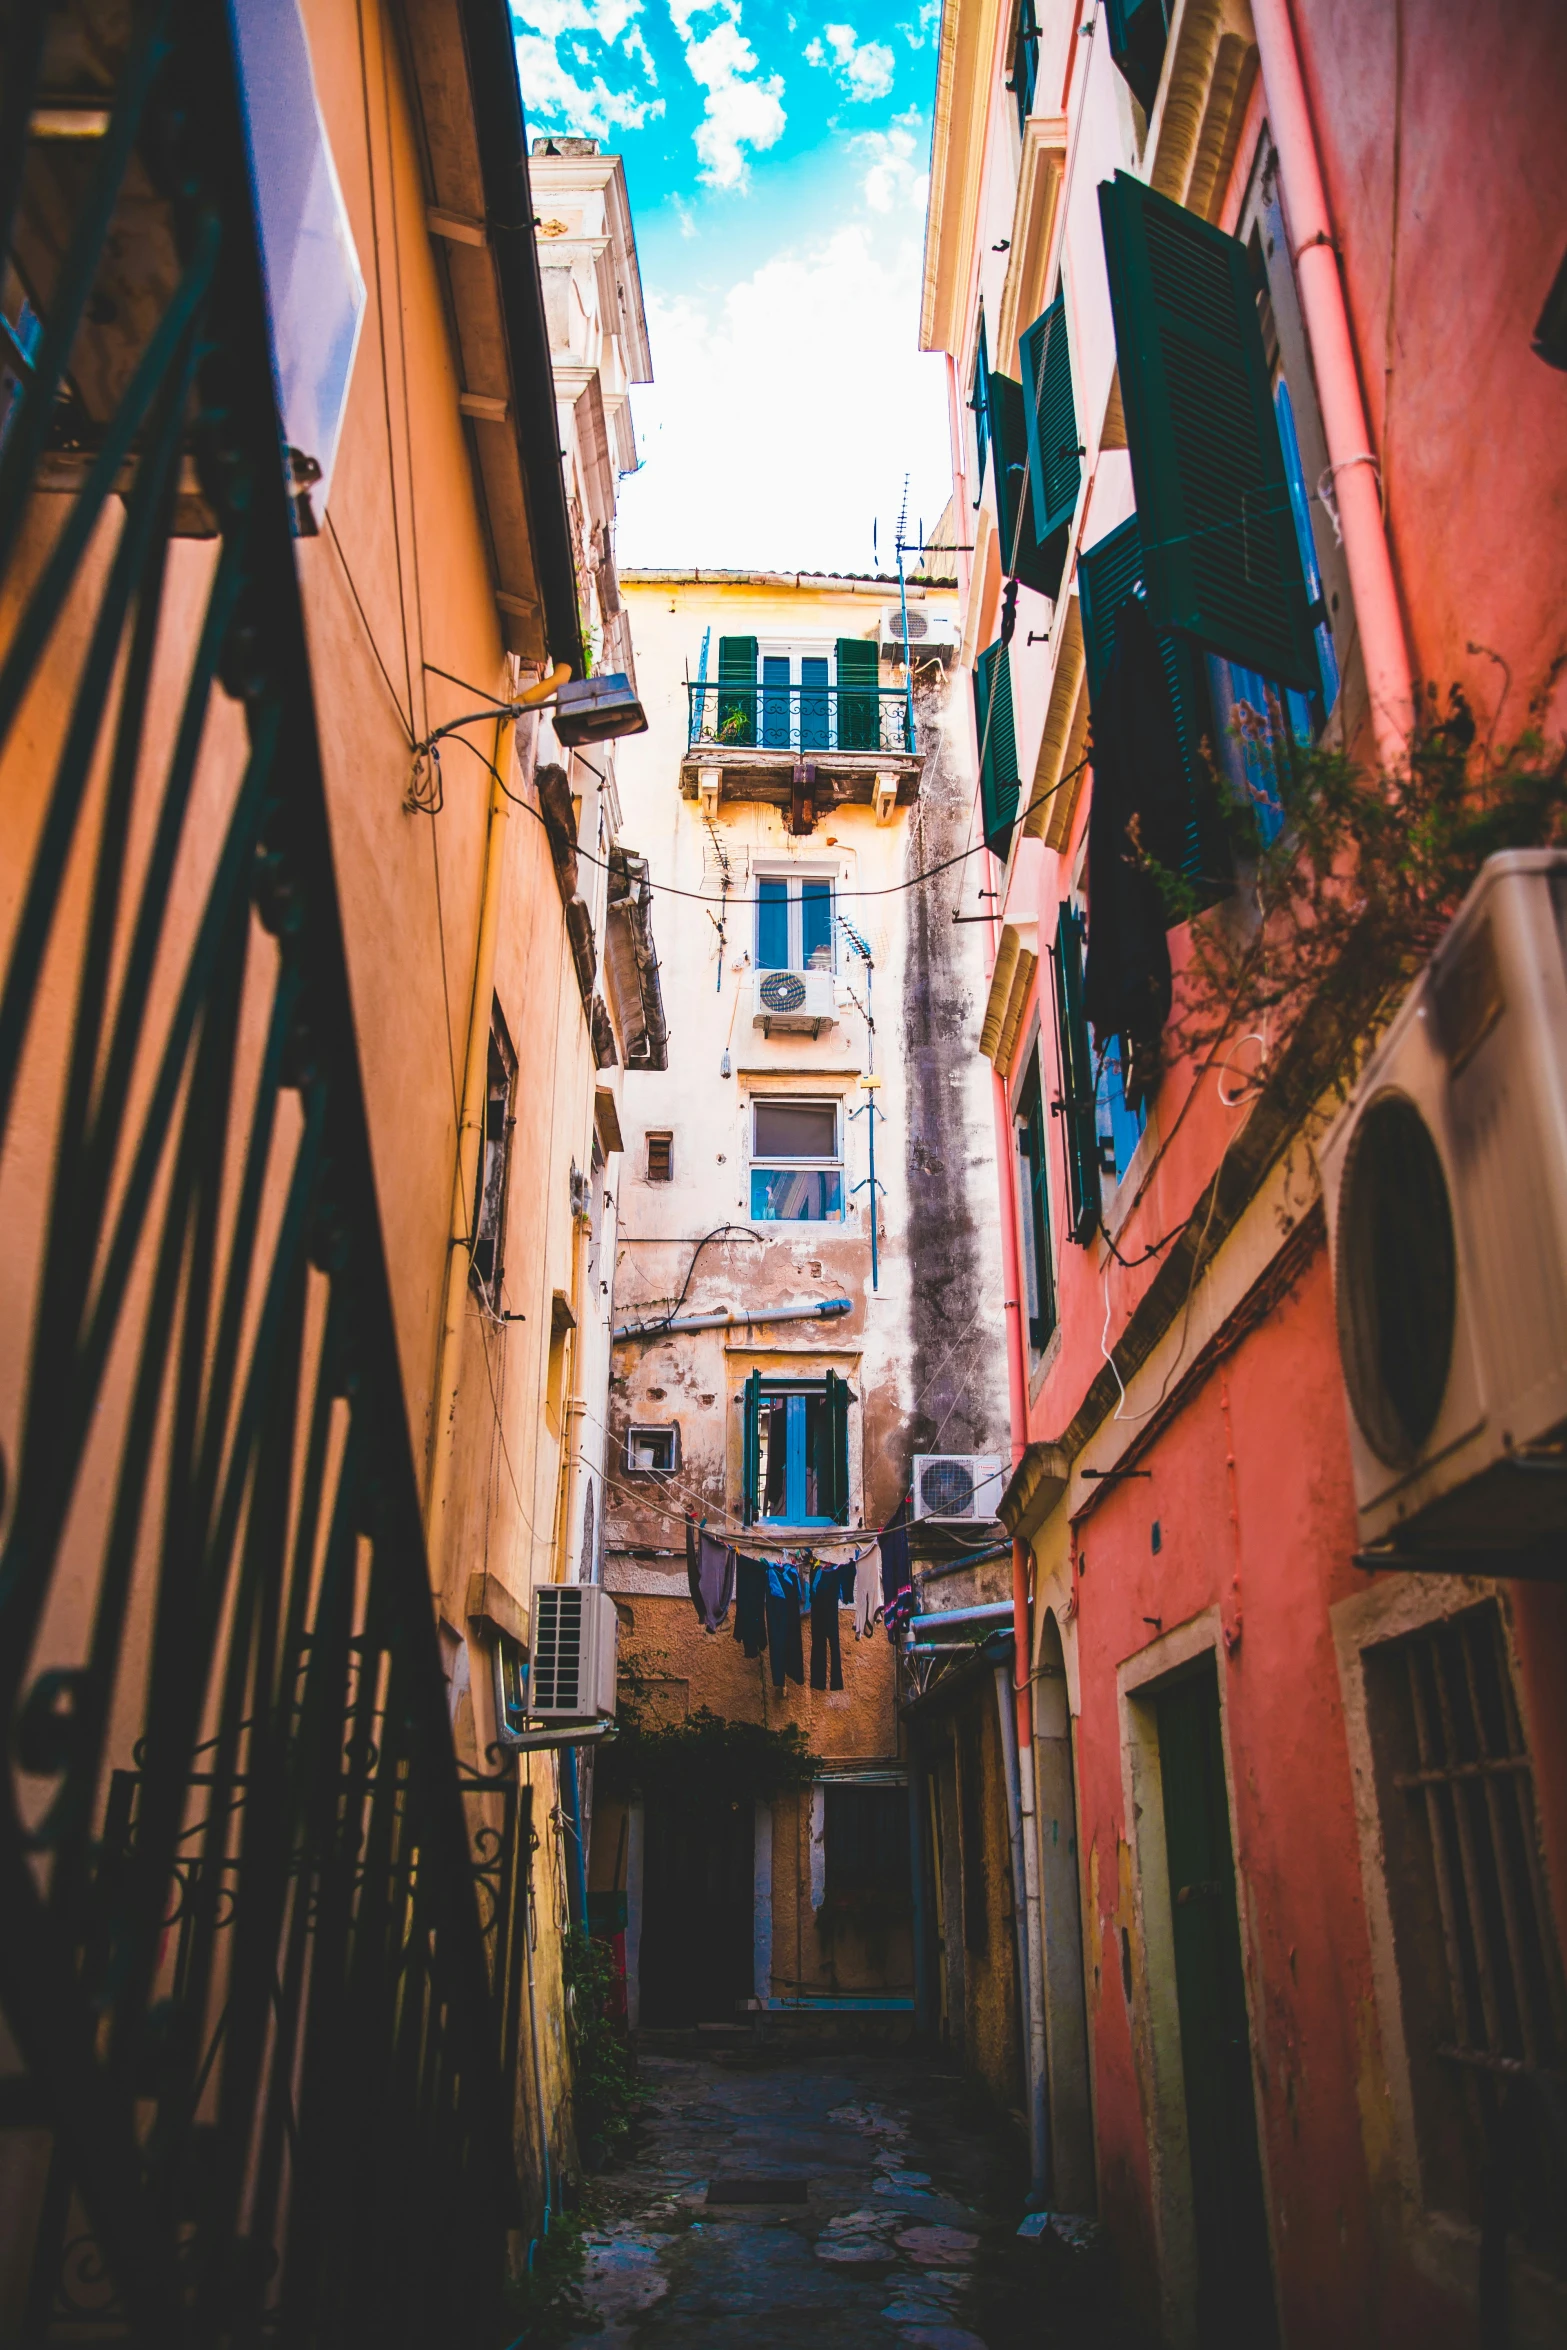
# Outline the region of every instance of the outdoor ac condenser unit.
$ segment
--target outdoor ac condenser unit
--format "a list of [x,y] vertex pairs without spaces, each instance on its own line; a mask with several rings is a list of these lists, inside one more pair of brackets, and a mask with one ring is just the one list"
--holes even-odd
[[930,1455],[913,1457],[914,1516],[916,1520],[993,1522],[1008,1477],[1002,1460],[993,1456]]
[[1350,1441],[1363,1543],[1428,1555],[1458,1571],[1561,1548],[1567,1531],[1567,853],[1517,850],[1490,859],[1318,1150],[1331,1237],[1339,1347],[1350,1407]]
[[833,972],[826,970],[765,970],[754,973],[754,1024],[769,1034],[773,1031],[817,1033],[836,1022],[836,984]]
[[[948,668],[956,657],[959,641],[959,629],[955,618],[915,604],[909,607],[907,645],[911,662],[937,661]],[[904,657],[903,613],[897,604],[883,609],[879,627],[880,659],[884,662],[901,662]]]
[[612,1718],[615,1712],[618,1621],[612,1596],[599,1585],[541,1585],[534,1588],[528,1714],[543,1720],[591,1721]]

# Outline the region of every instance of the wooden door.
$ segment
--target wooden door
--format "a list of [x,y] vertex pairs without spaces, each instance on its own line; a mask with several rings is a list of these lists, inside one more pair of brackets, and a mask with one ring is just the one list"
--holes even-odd
[[732,1803],[721,1799],[697,1806],[649,1802],[645,1811],[643,1913],[640,1951],[640,2022],[651,2027],[687,2026],[700,2022],[733,2022],[754,1988],[754,1805],[748,1800]]

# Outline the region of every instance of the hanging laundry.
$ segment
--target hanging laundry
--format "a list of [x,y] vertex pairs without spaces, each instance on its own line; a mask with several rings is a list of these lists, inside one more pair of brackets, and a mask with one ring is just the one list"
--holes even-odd
[[693,1514],[687,1510],[685,1517],[685,1542],[688,1589],[693,1606],[699,1621],[703,1621],[703,1607],[700,1584],[700,1568],[697,1524]]
[[792,1563],[766,1562],[766,1628],[774,1688],[781,1693],[787,1677],[803,1685],[805,1677],[803,1644],[801,1632],[802,1602],[801,1578]]
[[825,1690],[829,1685],[835,1691],[843,1688],[839,1627],[841,1591],[839,1570],[836,1566],[818,1567],[814,1580],[811,1603],[811,1687]]
[[895,1637],[897,1626],[912,1613],[914,1603],[907,1523],[908,1496],[905,1494],[879,1538],[881,1561],[881,1583],[885,1612],[884,1618],[890,1639]]
[[698,1579],[699,1613],[705,1629],[710,1633],[716,1632],[728,1614],[735,1583],[735,1552],[733,1547],[702,1530],[698,1537]]
[[839,1563],[838,1570],[841,1600],[843,1605],[853,1608],[855,1602],[858,1559],[853,1558]]
[[868,1552],[862,1555],[857,1565],[852,1596],[855,1635],[857,1639],[869,1638],[882,1612],[881,1565],[878,1546],[873,1544]]
[[768,1637],[766,1609],[768,1570],[766,1561],[734,1552],[734,1604],[735,1610],[734,1639],[742,1645],[746,1658],[752,1659],[760,1655],[767,1646]]

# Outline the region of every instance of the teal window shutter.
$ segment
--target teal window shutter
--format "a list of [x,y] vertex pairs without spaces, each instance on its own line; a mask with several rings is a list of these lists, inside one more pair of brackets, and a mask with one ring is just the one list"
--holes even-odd
[[1173,0],[1104,0],[1111,58],[1147,114],[1152,112],[1161,76]]
[[742,1517],[747,1526],[755,1523],[760,1514],[760,1441],[761,1373],[754,1370],[746,1380],[743,1393],[743,1486]]
[[974,417],[977,458],[975,504],[983,485],[990,437],[989,414],[989,369],[987,339],[982,307],[979,315],[976,351],[970,405]]
[[758,641],[755,637],[721,637],[719,641],[718,680],[718,734],[721,741],[750,745],[756,741]]
[[[1214,743],[1211,705],[1203,663],[1190,641],[1167,630],[1158,633],[1160,655],[1171,694],[1180,754],[1189,792],[1182,875],[1201,903],[1212,904],[1228,893],[1233,883],[1233,854],[1202,745]],[[1143,556],[1138,519],[1135,515],[1079,556],[1078,579],[1086,674],[1092,711],[1102,694],[1113,650],[1116,612],[1143,580]]]
[[837,1523],[847,1523],[849,1504],[848,1456],[848,1406],[850,1393],[847,1381],[828,1370],[824,1406],[817,1425],[817,1513]]
[[1087,1021],[1083,1007],[1084,917],[1065,900],[1059,907],[1056,943],[1052,949],[1059,1067],[1061,1091],[1053,1107],[1060,1118],[1066,1147],[1071,1239],[1085,1247],[1099,1224],[1100,1184],[1093,1061]]
[[1066,557],[1066,534],[1059,533],[1044,547],[1036,537],[1035,512],[1030,486],[1032,475],[1026,398],[1021,382],[993,372],[989,378],[989,409],[996,478],[998,524],[1000,528],[1003,572],[1051,598],[1059,593]]
[[838,750],[875,750],[880,747],[878,718],[879,654],[877,643],[869,639],[838,639],[836,643]]
[[982,824],[986,847],[1004,861],[1016,820],[1020,788],[1016,749],[1008,647],[999,641],[979,653],[974,675],[977,739],[979,744]]
[[1057,1324],[1050,1232],[1044,1105],[1041,1085],[1039,1052],[1036,1046],[1015,1112],[1016,1137],[1022,1188],[1021,1203],[1027,1295],[1026,1300],[1030,1344],[1035,1353],[1042,1351]]
[[1033,0],[1017,0],[1017,5],[1011,52],[1011,71],[1007,85],[1014,95],[1018,126],[1021,134],[1033,109],[1037,89],[1039,33]]
[[1307,595],[1246,247],[1121,171],[1099,190],[1121,389],[1139,515],[1149,613],[1157,630],[1173,630],[1279,683],[1310,691],[1320,683]]
[[[1059,534],[1069,534],[1079,494],[1083,463],[1076,412],[1063,295],[1059,296],[1023,334],[1019,346],[1026,398],[1026,421],[1035,539],[1044,551]],[[1064,567],[1067,540],[1063,535],[1060,553]]]

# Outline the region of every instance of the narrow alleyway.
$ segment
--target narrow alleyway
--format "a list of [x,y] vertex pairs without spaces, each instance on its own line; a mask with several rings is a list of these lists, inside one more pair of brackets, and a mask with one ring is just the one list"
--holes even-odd
[[710,2052],[692,2037],[669,2035],[642,2053],[642,2075],[650,2100],[625,2161],[595,2182],[583,2290],[593,2322],[570,2337],[574,2349],[785,2350],[786,2345],[902,2344],[910,2350],[1054,2350],[1092,2342],[1095,2350],[1135,2350],[1139,2337],[1115,2315],[1112,2275],[1092,2240],[1018,2239],[1024,2184],[1014,2146],[959,2076],[909,2056],[734,2046]]

